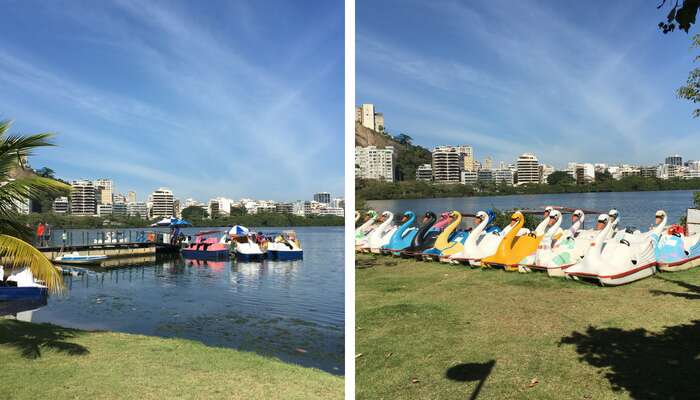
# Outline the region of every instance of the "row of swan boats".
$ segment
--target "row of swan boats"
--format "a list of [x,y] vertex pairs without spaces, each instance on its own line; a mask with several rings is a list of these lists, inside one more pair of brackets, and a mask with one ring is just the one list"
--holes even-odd
[[[619,228],[620,214],[616,209],[597,215],[595,229],[584,229],[585,214],[583,210],[549,206],[541,213],[544,217],[534,230],[525,229],[525,211],[513,211],[509,225],[502,228],[495,225],[496,214],[491,210],[469,214],[452,211],[437,215],[430,211],[425,212],[419,224],[414,212],[406,210],[395,224],[393,212],[385,211],[380,214],[373,210],[366,211],[362,222],[362,214],[356,211],[355,251],[416,258],[422,260],[523,272],[544,271],[550,276],[565,277],[607,286],[626,284],[652,275],[657,271],[680,271],[700,265],[700,234],[687,235],[683,227],[678,225],[667,226],[667,213],[662,210],[656,211],[654,225],[646,232],[631,228]],[[471,229],[460,229],[464,216],[473,215],[475,227]],[[571,226],[567,229],[562,228],[563,212],[571,212]]]

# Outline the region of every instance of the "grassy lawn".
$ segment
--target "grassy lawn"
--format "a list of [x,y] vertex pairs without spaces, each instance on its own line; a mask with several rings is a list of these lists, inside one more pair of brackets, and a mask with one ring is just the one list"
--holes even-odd
[[0,398],[9,399],[171,399],[343,399],[344,379],[321,371],[289,364],[254,354],[230,349],[210,347],[192,341],[107,332],[89,332],[63,328],[48,324],[31,324],[0,318]]
[[605,288],[550,277],[540,273],[522,274],[412,261],[358,254],[356,273],[356,387],[357,399],[579,399],[679,399],[700,398],[700,269],[659,275],[626,286]]

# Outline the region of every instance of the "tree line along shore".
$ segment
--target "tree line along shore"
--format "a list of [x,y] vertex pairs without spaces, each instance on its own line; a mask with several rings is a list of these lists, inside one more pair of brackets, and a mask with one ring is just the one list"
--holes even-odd
[[434,184],[427,182],[413,180],[409,181],[386,182],[374,180],[356,180],[356,200],[360,206],[364,200],[385,200],[431,198],[490,196],[507,195],[606,192],[656,191],[677,190],[700,190],[700,178],[686,179],[679,178],[666,180],[637,176],[630,176],[617,180],[612,179],[583,184],[578,184],[565,182],[553,184],[527,184],[519,186],[510,186],[503,184],[487,184],[474,186],[467,184]]
[[[307,217],[290,214],[272,213],[257,214],[230,216],[221,216],[213,218],[192,218],[187,220],[195,227],[227,226],[238,225],[261,227],[282,227],[293,226],[297,227],[312,226],[343,226],[344,218],[338,216],[328,215],[309,216]],[[48,212],[50,213],[34,213],[17,217],[22,224],[33,227],[37,226],[40,222],[47,223],[54,229],[88,229],[111,228],[147,228],[156,220],[147,220],[137,217],[126,217],[110,216],[109,218],[101,217],[64,215]]]

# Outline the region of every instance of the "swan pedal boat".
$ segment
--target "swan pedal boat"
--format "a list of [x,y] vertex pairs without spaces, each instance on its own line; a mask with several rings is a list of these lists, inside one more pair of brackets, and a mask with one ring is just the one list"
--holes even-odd
[[472,230],[464,243],[462,251],[456,253],[449,256],[445,261],[455,264],[465,264],[473,267],[477,267],[481,266],[481,259],[495,254],[503,238],[512,228],[510,224],[502,231],[496,227],[490,225],[495,217],[495,214],[490,215],[486,212],[478,211],[475,217],[476,226]]
[[[603,286],[615,286],[630,283],[653,275],[656,271],[657,260],[655,250],[656,246],[665,224],[665,220],[646,233],[622,231],[618,233],[611,239],[606,239],[610,234],[616,221],[609,217],[604,229],[600,231],[588,250],[583,259],[565,270],[566,275],[580,281],[597,283]],[[657,211],[657,219],[661,219],[660,215]]]
[[394,215],[391,211],[384,211],[380,218],[381,223],[366,236],[366,240],[364,240],[360,246],[360,252],[380,254],[380,248],[387,244],[393,235],[397,228],[393,223]]
[[416,218],[415,214],[411,211],[405,211],[400,222],[401,224],[394,232],[389,241],[379,250],[383,254],[388,254],[396,256],[401,254],[399,253],[410,245],[419,229],[413,226],[415,222]]
[[405,257],[415,258],[419,260],[423,258],[423,253],[427,250],[433,247],[439,235],[446,227],[451,222],[450,213],[445,212],[441,214],[440,219],[436,221],[432,218],[429,219],[430,226],[428,226],[424,234],[416,237],[414,241],[415,246],[413,245],[402,252],[401,255]]
[[656,248],[657,266],[659,270],[666,272],[675,272],[689,269],[700,265],[700,234],[695,234],[686,236],[683,228],[676,225],[672,225],[666,234],[662,235]]
[[519,210],[511,215],[511,222],[512,228],[503,238],[498,247],[496,253],[481,260],[481,267],[502,268],[507,271],[517,271],[519,262],[529,255],[536,251],[538,246],[544,235],[538,237],[535,232],[530,232],[523,228],[525,221],[524,215]]
[[303,250],[297,236],[295,231],[288,230],[276,235],[273,241],[268,244],[267,249],[267,255],[270,260],[285,261],[303,260]]

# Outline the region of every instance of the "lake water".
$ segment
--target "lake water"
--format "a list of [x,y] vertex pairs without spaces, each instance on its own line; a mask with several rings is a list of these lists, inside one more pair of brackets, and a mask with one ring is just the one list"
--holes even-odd
[[[453,210],[464,212],[474,212],[491,208],[496,208],[501,210],[526,209],[542,209],[548,205],[587,209],[606,212],[613,208],[619,210],[621,218],[620,226],[633,226],[645,230],[654,223],[655,211],[660,209],[666,211],[669,223],[677,223],[682,215],[685,215],[686,209],[693,206],[693,191],[658,191],[654,192],[615,192],[593,193],[524,195],[481,197],[399,200],[379,200],[367,201],[368,206],[379,211],[388,210],[396,214],[408,210],[423,214],[427,210],[438,212]],[[591,215],[586,215],[587,227],[592,227],[597,216]],[[563,226],[568,227],[570,223],[567,217]]]
[[[120,268],[79,277],[64,277],[69,290],[65,296],[50,296],[48,305],[32,313],[32,322],[49,322],[67,327],[107,330],[158,336],[192,339],[214,346],[229,347],[273,356],[285,361],[319,368],[335,374],[344,374],[344,272],[343,227],[294,227],[304,248],[304,260],[292,262],[274,262],[270,261],[247,263],[232,261],[209,262],[186,260],[178,256],[161,257],[138,267]],[[277,231],[284,228],[264,228],[263,232]],[[191,234],[200,229],[188,228],[184,234]],[[82,236],[82,231],[73,231],[73,237]],[[61,232],[53,232],[55,243]]]

